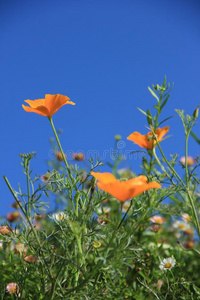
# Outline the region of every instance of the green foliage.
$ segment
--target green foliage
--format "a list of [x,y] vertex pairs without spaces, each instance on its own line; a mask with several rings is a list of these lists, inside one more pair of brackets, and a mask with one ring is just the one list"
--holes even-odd
[[[4,176],[5,181],[15,201],[16,211],[20,211],[20,219],[12,221],[4,221],[0,228],[0,268],[1,272],[0,299],[24,299],[28,300],[43,299],[130,299],[138,300],[149,299],[200,299],[199,258],[200,253],[199,236],[199,214],[200,210],[199,181],[198,171],[200,158],[196,158],[195,165],[191,166],[178,161],[178,154],[173,154],[168,160],[163,152],[159,140],[157,142],[160,158],[156,154],[155,148],[151,150],[146,150],[142,160],[141,173],[147,177],[149,182],[156,181],[162,185],[162,189],[150,189],[125,202],[121,202],[110,195],[96,188],[96,181],[90,172],[103,170],[101,161],[94,162],[93,158],[87,161],[87,167],[81,167],[76,164],[69,164],[55,159],[48,162],[49,169],[41,179],[37,176],[33,177],[30,167],[31,161],[35,157],[35,153],[20,154],[23,171],[26,176],[26,187],[18,186],[18,190],[14,190],[8,179]],[[148,89],[157,102],[154,106],[155,111],[154,115],[149,109],[141,112],[146,115],[148,123],[154,133],[159,126],[170,118],[160,121],[160,115],[169,99],[171,89],[165,78],[162,85],[155,85]],[[121,138],[118,134],[115,138],[115,155],[112,162],[108,162],[112,172],[119,180],[125,181],[136,176],[129,168],[121,171],[118,167],[124,158],[118,150],[117,143]],[[187,140],[198,114],[196,110],[193,116],[185,116],[183,111],[176,110],[182,120],[186,136],[186,159],[187,157]],[[173,258],[177,261],[171,270],[168,266],[164,271],[160,265],[164,258]],[[11,293],[8,291],[8,283],[15,283],[20,287]],[[55,151],[56,147],[51,139],[52,147]]]

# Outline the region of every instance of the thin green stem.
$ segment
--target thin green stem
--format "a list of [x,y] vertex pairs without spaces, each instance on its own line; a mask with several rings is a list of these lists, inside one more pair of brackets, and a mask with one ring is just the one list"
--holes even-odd
[[188,154],[188,138],[189,138],[188,134],[186,134],[185,139],[185,175],[186,185],[188,188],[188,164],[187,162],[188,158],[187,160]]
[[163,151],[162,150],[162,149],[159,142],[158,141],[155,134],[154,135],[156,140],[156,144],[157,144],[163,158],[165,162],[168,166],[171,173],[176,177],[177,177],[177,178],[185,189],[186,189],[186,185],[185,184],[182,180],[179,175],[175,170],[170,164],[167,159]]
[[188,201],[189,200],[191,207],[193,215],[194,220],[195,222],[196,228],[198,232],[199,238],[200,236],[200,225],[198,217],[194,204],[193,200],[190,194],[190,192],[187,188]]
[[29,164],[26,171],[27,185],[27,189],[28,203],[28,213],[30,219],[31,216],[31,208],[30,197],[30,193],[29,178]]
[[68,170],[69,170],[69,166],[67,162],[66,157],[64,153],[60,142],[56,131],[55,127],[53,123],[52,117],[48,117],[49,120],[53,130],[58,146],[62,154],[64,162]]

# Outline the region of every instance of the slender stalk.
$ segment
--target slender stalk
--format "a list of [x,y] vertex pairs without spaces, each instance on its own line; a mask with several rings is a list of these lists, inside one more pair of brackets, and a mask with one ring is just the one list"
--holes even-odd
[[31,208],[30,197],[30,193],[29,178],[29,164],[26,171],[27,173],[26,172],[27,182],[27,188],[28,202],[28,213],[30,219],[31,216]]
[[189,200],[192,211],[193,217],[195,222],[196,228],[198,232],[199,238],[200,236],[200,225],[198,217],[194,204],[193,200],[190,194],[190,192],[187,188],[188,201]]
[[60,142],[56,131],[55,127],[53,123],[52,117],[48,117],[49,120],[53,130],[58,146],[62,154],[64,162],[69,172],[69,166],[67,162],[66,157],[64,153]]
[[189,184],[188,179],[188,165],[187,161],[188,153],[188,139],[189,137],[187,133],[185,136],[185,175],[186,185],[188,188],[188,182]]
[[175,170],[170,164],[167,159],[163,151],[162,150],[162,149],[159,142],[158,141],[156,135],[153,133],[156,140],[156,144],[157,144],[163,158],[165,162],[168,166],[170,170],[171,173],[176,177],[177,177],[180,182],[185,189],[186,189],[186,186],[182,179],[181,179],[179,175]]

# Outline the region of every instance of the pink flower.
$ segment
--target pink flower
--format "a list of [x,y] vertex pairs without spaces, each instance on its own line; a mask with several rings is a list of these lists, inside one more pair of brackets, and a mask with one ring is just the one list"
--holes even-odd
[[[194,159],[192,156],[188,156],[187,159],[187,165],[190,166],[196,163],[195,157]],[[185,157],[181,157],[180,160],[181,163],[185,164],[186,160],[185,161]]]
[[18,296],[19,297],[20,297],[19,290],[19,285],[17,283],[13,282],[9,283],[8,283],[6,287],[8,293],[10,294],[14,294]]

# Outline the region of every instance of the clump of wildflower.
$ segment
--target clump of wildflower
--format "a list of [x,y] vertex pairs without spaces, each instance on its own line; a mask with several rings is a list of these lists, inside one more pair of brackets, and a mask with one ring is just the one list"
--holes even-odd
[[79,161],[83,161],[85,158],[84,154],[82,153],[73,153],[72,158],[73,156],[73,160]]
[[3,235],[7,235],[11,234],[12,230],[6,225],[2,226],[0,226],[0,234]]
[[[55,155],[56,155],[57,160],[61,162],[65,160],[64,159],[62,153],[60,151],[56,151]],[[67,158],[66,154],[65,153],[65,158]]]
[[169,258],[162,259],[164,260],[160,263],[159,268],[164,271],[169,270],[170,270],[175,266],[176,262],[176,261],[173,257],[169,257]]
[[18,297],[20,296],[19,291],[19,285],[17,283],[13,282],[9,283],[8,283],[6,287],[7,292],[10,294],[14,294],[18,296]]
[[12,223],[13,222],[17,221],[20,217],[20,212],[16,211],[15,212],[11,212],[6,215],[7,220]]
[[[188,156],[187,159],[187,165],[190,166],[195,164],[196,162],[195,158],[191,157],[193,156]],[[181,157],[180,160],[181,163],[186,164],[186,160],[185,157]]]

